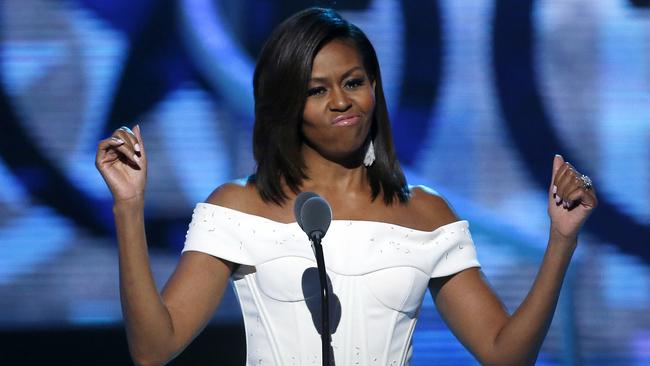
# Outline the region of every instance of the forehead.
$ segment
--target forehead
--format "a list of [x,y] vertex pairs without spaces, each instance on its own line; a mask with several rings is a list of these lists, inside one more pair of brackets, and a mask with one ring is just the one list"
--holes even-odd
[[316,77],[327,76],[331,74],[335,74],[344,73],[352,68],[357,67],[363,68],[363,61],[360,53],[356,46],[351,41],[339,40],[333,40],[324,45],[315,56],[312,66],[312,77]]

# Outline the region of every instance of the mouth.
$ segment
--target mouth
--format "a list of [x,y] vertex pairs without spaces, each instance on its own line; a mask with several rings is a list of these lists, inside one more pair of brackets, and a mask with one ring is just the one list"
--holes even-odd
[[362,118],[358,115],[341,115],[332,120],[332,125],[335,126],[349,126],[357,124],[360,120]]

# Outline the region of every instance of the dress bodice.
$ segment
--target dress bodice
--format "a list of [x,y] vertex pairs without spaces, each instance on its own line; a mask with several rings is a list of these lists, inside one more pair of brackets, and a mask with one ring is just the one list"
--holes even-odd
[[[430,278],[450,275],[467,268],[479,266],[467,221],[454,222],[432,231],[421,231],[393,224],[371,221],[333,220],[322,242],[328,280],[331,284],[330,321],[335,365],[408,365],[411,357],[411,338],[421,304]],[[321,361],[319,280],[315,261],[309,241],[297,223],[281,223],[262,217],[207,203],[198,203],[194,211],[183,251],[200,251],[241,265],[231,277],[241,306],[246,329],[247,351],[247,365],[320,365]]]

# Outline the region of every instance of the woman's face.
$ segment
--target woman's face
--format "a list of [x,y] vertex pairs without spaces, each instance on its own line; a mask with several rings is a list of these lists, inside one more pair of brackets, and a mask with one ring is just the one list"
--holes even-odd
[[371,83],[364,67],[362,58],[356,47],[352,43],[341,40],[333,40],[322,47],[314,58],[303,115],[302,130],[308,144],[322,155],[331,160],[345,160],[354,156],[363,145],[371,127],[372,117],[375,105],[374,83]]

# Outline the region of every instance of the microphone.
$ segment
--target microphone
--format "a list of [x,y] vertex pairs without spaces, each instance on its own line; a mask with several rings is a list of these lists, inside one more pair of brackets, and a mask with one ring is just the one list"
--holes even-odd
[[327,201],[313,192],[302,192],[296,198],[294,206],[294,213],[298,224],[310,239],[317,264],[321,291],[321,329],[322,357],[323,365],[329,366],[331,358],[331,339],[329,321],[329,289],[327,283],[327,277],[321,241],[325,235],[330,225],[332,218],[331,208]]
[[316,195],[305,200],[300,210],[301,227],[312,241],[320,241],[325,235],[330,225],[332,218],[331,208],[327,201],[321,197],[311,192],[304,192]]
[[299,224],[300,228],[304,230],[303,228],[301,212],[304,204],[308,199],[315,197],[319,197],[319,195],[313,192],[301,192],[296,198],[294,206],[294,215],[298,224]]

